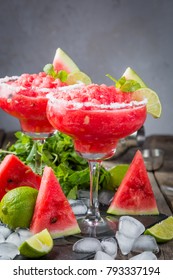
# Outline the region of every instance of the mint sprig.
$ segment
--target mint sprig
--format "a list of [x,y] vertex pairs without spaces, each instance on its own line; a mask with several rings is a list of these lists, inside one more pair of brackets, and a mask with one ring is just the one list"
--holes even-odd
[[133,92],[140,88],[141,88],[141,86],[137,81],[133,80],[127,80],[124,76],[122,77],[118,80],[109,74],[106,74],[106,76],[112,80],[114,83],[115,81],[115,87],[120,89],[123,92]]
[[[64,192],[70,200],[70,198],[76,199],[77,195],[77,190],[81,189],[85,190],[89,190],[90,180],[88,164],[86,160],[82,158],[75,152],[73,143],[72,138],[66,135],[59,132],[55,132],[52,136],[47,138],[44,143],[40,143],[37,147],[39,153],[41,157],[42,165],[43,170],[46,165],[51,167],[59,181]],[[4,159],[7,154],[14,154],[19,157],[19,159],[32,168],[35,173],[35,149],[34,142],[32,138],[20,131],[15,133],[16,141],[5,150],[0,150],[0,162]],[[102,166],[100,171],[99,184],[99,189],[110,189],[114,190],[114,186],[112,183],[110,172]]]
[[46,64],[43,69],[43,70],[46,74],[51,76],[55,79],[59,78],[62,82],[66,82],[68,75],[68,74],[65,70],[61,70],[57,72],[54,68],[53,64]]

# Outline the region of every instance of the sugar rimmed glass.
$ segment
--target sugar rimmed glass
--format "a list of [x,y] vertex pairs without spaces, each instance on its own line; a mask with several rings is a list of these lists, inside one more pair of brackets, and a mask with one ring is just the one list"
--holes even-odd
[[39,144],[44,142],[44,140],[52,134],[55,130],[49,122],[46,115],[47,98],[46,95],[51,90],[48,88],[41,88],[38,86],[33,87],[29,87],[21,85],[16,85],[15,83],[19,78],[17,75],[12,77],[6,77],[0,79],[0,108],[10,115],[18,119],[20,123],[21,130],[26,134],[32,138],[34,142],[35,160],[35,172],[41,175],[42,171],[42,165],[40,153],[38,152]]
[[131,134],[139,129],[143,124],[146,118],[146,100],[138,101],[123,102],[119,102],[108,104],[100,104],[89,102],[81,102],[70,97],[65,99],[57,93],[48,94],[47,117],[51,124],[59,131],[72,137],[74,142],[74,147],[77,153],[88,161],[90,172],[90,203],[86,217],[84,219],[78,220],[82,234],[92,236],[98,236],[110,230],[107,222],[100,214],[98,198],[98,188],[99,172],[102,161],[113,156],[116,151],[116,147],[119,140]]

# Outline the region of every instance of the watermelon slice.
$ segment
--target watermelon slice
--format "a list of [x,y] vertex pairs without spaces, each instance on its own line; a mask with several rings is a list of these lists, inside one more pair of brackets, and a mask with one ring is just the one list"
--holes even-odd
[[0,201],[2,198],[8,191],[17,187],[24,186],[29,186],[34,188],[39,189],[40,184],[41,180],[41,176],[37,174],[34,173],[31,168],[23,163],[17,156],[11,154],[6,156],[3,160],[0,165]]
[[112,214],[119,215],[123,215],[127,214],[132,215],[140,215],[159,214],[154,194],[148,176],[141,152],[138,150],[135,155],[133,160],[128,170],[117,191],[114,196],[112,201],[108,209],[107,213]]
[[56,51],[55,56],[53,60],[53,65],[55,69],[57,72],[61,70],[65,70],[68,73],[73,72],[80,71],[78,67],[70,57],[60,48],[59,47]]
[[39,232],[46,228],[47,228],[53,238],[58,238],[56,237],[75,234],[81,232],[77,222],[76,218],[68,201],[64,194],[58,181],[53,171],[50,167],[46,166],[44,170],[42,179],[40,187],[37,198],[34,212],[30,227],[30,229],[34,234]]

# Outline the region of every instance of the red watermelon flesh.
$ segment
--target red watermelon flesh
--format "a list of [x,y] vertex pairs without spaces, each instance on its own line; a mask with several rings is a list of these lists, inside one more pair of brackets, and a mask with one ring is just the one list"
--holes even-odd
[[50,167],[46,166],[44,170],[40,187],[37,198],[34,212],[30,227],[31,232],[37,233],[46,228],[47,228],[53,238],[58,238],[56,237],[70,235],[79,233],[80,231],[76,218],[68,201],[62,190],[62,189],[53,171]]
[[157,206],[156,201],[152,188],[147,172],[143,159],[141,152],[138,150],[135,155],[131,164],[115,195],[108,209],[107,213],[112,214],[119,215],[123,215],[127,214],[132,215],[140,215],[159,214]]
[[56,71],[59,72],[60,70],[64,70],[68,73],[76,71],[79,71],[79,69],[78,67],[70,57],[60,48],[59,47],[56,51],[55,56],[53,60],[53,65]]
[[40,184],[41,180],[41,176],[33,172],[31,168],[23,163],[17,156],[11,154],[6,156],[3,160],[0,165],[0,201],[2,198],[8,191],[21,186],[29,186],[34,188],[39,189]]

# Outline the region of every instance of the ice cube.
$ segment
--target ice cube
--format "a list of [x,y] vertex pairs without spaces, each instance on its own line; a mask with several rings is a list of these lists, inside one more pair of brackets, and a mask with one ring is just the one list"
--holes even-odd
[[149,251],[145,251],[141,253],[130,258],[128,259],[131,260],[157,260],[157,258],[155,254],[153,252]]
[[5,239],[3,234],[1,232],[0,234],[0,243],[5,242]]
[[2,242],[4,243],[0,243],[0,256],[3,257],[8,257],[12,259],[14,259],[17,254],[18,256],[19,252],[18,248],[15,244],[7,242]]
[[103,191],[99,192],[98,199],[100,204],[107,205],[109,205],[112,198],[114,194],[112,191],[108,190],[101,190]]
[[75,215],[85,215],[87,212],[87,207],[83,201],[81,200],[69,200],[69,202]]
[[23,242],[33,235],[29,230],[30,229],[26,229],[18,228],[16,231],[19,235],[22,242]]
[[17,232],[12,232],[8,237],[6,240],[6,242],[12,243],[16,245],[17,247],[21,245],[22,243],[20,236]]
[[82,190],[78,190],[78,199],[82,200],[87,207],[89,207],[90,203],[90,192],[88,191]]
[[89,253],[94,252],[101,251],[101,245],[100,241],[96,238],[92,237],[87,237],[82,239],[81,239],[74,243],[73,247],[73,251],[78,252]]
[[94,260],[113,260],[114,258],[108,254],[102,251],[97,251],[94,257]]
[[78,190],[78,197],[79,199],[86,198],[90,198],[90,192],[85,190]]
[[119,220],[119,226],[118,228],[120,232],[127,236],[131,238],[136,238],[140,236],[145,230],[145,228],[143,224],[135,218],[134,218],[130,216],[122,216]]
[[117,253],[117,243],[115,239],[116,238],[111,238],[113,237],[109,238],[108,238],[101,241],[101,245],[102,251],[111,256],[114,258],[116,257]]
[[12,232],[13,231],[6,226],[7,225],[0,224],[0,233],[4,236],[5,240]]
[[125,255],[127,255],[131,250],[135,239],[133,238],[131,238],[118,231],[117,231],[115,236],[116,236],[117,241],[122,254]]
[[135,241],[132,247],[132,251],[137,252],[147,251],[151,251],[157,253],[159,252],[159,248],[156,241],[154,237],[149,235],[142,235],[138,237]]

